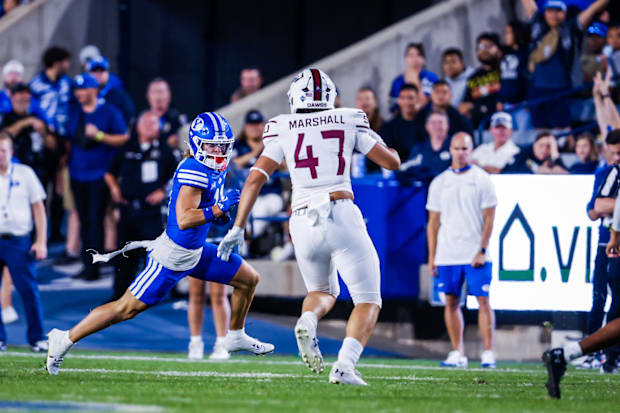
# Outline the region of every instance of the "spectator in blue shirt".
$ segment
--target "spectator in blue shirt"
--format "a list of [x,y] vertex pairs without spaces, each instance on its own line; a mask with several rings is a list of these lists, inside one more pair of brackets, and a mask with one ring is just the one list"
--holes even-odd
[[[88,71],[87,66],[89,61],[95,58],[100,58],[102,55],[98,47],[94,45],[85,45],[80,51],[78,55],[82,70],[84,72]],[[109,72],[109,79],[107,83],[108,87],[113,89],[116,88],[125,90],[121,79],[115,73]]]
[[105,57],[97,56],[89,60],[86,64],[87,71],[98,81],[99,87],[99,98],[105,99],[105,101],[115,106],[121,112],[126,123],[129,124],[135,115],[135,107],[130,97],[122,88],[114,87],[110,81],[109,62]]
[[448,133],[449,129],[449,121],[447,115],[441,111],[435,111],[429,115],[426,121],[426,129],[430,138],[415,145],[412,150],[407,162],[402,165],[400,177],[409,180],[415,180],[424,182],[428,184],[438,175],[450,166],[451,162],[451,157],[449,149],[450,141]]
[[[582,81],[582,75],[578,63],[583,31],[591,22],[596,14],[600,13],[608,4],[609,0],[598,0],[581,12],[575,18],[567,19],[567,6],[563,0],[547,0],[544,4],[544,12],[540,13],[535,0],[522,0],[531,31],[530,52],[528,66],[531,77],[528,92],[528,99],[535,99],[563,92],[579,85]],[[570,112],[570,100],[564,97],[536,105],[531,107],[532,123],[535,128],[550,128],[565,127],[570,125],[570,116],[565,115]]]
[[599,166],[598,152],[593,137],[588,133],[586,133],[581,135],[577,138],[575,151],[579,159],[579,161],[571,166],[568,171],[572,174],[593,174]]
[[398,109],[396,101],[399,96],[400,91],[403,85],[408,83],[416,86],[420,94],[418,101],[418,108],[425,105],[432,90],[432,85],[439,79],[436,74],[425,69],[425,50],[423,44],[419,43],[409,43],[406,48],[404,57],[405,63],[405,72],[394,79],[390,91],[390,108],[392,112]]
[[57,133],[61,135],[65,135],[65,129],[68,118],[69,105],[71,97],[71,80],[66,74],[70,65],[70,53],[65,49],[58,47],[51,47],[44,52],[43,61],[45,69],[31,80],[30,84],[32,95],[39,103],[41,107],[45,112],[48,118],[57,128]]
[[388,147],[395,149],[398,153],[401,159],[407,159],[414,144],[423,139],[420,137],[416,136],[416,125],[415,120],[418,110],[417,108],[419,96],[418,89],[414,84],[406,84],[401,87],[397,101],[399,110],[393,119],[388,122],[383,123],[380,133]]
[[103,250],[103,220],[109,197],[104,175],[108,170],[117,147],[122,145],[128,140],[127,126],[120,112],[111,104],[98,101],[98,82],[90,74],[85,73],[75,77],[73,83],[77,103],[71,107],[69,122],[67,126],[67,133],[70,143],[69,171],[71,179],[71,187],[80,221],[82,244],[82,254],[85,270],[79,275],[86,280],[95,280],[99,278],[98,267],[92,264],[90,256],[86,253],[87,249]]
[[2,68],[2,81],[5,89],[0,90],[0,114],[9,112],[12,110],[10,98],[10,89],[17,84],[24,82],[24,67],[22,63],[16,60],[11,60]]

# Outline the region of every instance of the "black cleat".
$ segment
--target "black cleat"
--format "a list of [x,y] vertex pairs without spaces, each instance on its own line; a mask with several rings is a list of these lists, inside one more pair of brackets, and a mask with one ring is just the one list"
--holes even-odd
[[561,398],[560,387],[560,382],[566,370],[567,363],[564,357],[564,353],[562,348],[556,348],[543,352],[542,359],[548,373],[548,379],[546,386],[550,397],[559,399]]

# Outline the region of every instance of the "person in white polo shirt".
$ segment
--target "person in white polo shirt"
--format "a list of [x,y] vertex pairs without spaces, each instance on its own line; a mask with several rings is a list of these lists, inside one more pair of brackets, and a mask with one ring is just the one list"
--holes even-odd
[[511,114],[504,112],[498,112],[492,115],[490,126],[490,131],[494,141],[478,146],[474,151],[472,155],[473,162],[489,173],[499,173],[520,151],[519,147],[510,139],[513,132],[513,124]]
[[483,342],[484,351],[481,356],[481,367],[495,368],[495,358],[492,348],[494,325],[494,315],[489,303],[489,291],[492,278],[492,265],[487,249],[492,230],[497,199],[494,187],[488,174],[478,166],[472,165],[470,159],[473,147],[472,138],[466,133],[461,132],[454,135],[450,147],[452,162],[451,167],[436,177],[431,183],[428,194],[427,207],[429,215],[427,233],[429,256],[429,267],[436,279],[438,290],[444,293],[446,299],[444,317],[447,329],[453,349],[441,366],[452,367],[467,367],[467,359],[464,352],[463,341],[463,318],[460,307],[460,296],[464,282],[467,282],[468,294],[475,296],[479,302],[478,322]]
[[[36,277],[35,262],[47,257],[47,223],[43,201],[46,196],[42,186],[34,172],[28,165],[12,163],[13,151],[12,141],[9,135],[0,132],[0,266],[8,266],[15,286],[23,301],[27,323],[27,339],[33,352],[47,351],[48,345],[43,334],[43,322],[42,309]],[[0,318],[0,351],[6,350],[7,337],[4,325]],[[33,220],[36,231],[35,242],[30,241],[33,227]]]

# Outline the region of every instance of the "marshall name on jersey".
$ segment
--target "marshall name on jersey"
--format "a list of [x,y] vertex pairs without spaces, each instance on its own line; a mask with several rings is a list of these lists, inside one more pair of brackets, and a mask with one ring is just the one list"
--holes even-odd
[[354,149],[366,155],[377,142],[371,135],[368,120],[364,112],[357,109],[341,108],[310,113],[275,116],[266,123],[263,135],[265,148],[262,154],[278,163],[286,160],[290,173],[293,186],[292,208],[296,209],[307,205],[311,197],[319,190],[323,192],[347,191],[352,192],[350,176],[351,157]]

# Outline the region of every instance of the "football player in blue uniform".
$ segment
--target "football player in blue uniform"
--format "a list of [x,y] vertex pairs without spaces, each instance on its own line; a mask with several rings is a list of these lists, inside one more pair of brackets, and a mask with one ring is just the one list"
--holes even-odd
[[211,223],[225,223],[230,220],[229,211],[238,204],[240,195],[238,190],[223,192],[227,166],[231,156],[234,137],[229,124],[220,114],[207,112],[199,115],[191,125],[189,133],[190,156],[186,157],[178,166],[173,179],[167,228],[156,240],[131,242],[121,250],[103,255],[93,253],[93,261],[105,261],[125,251],[143,247],[149,251],[146,265],[122,297],[118,300],[98,307],[71,329],[64,331],[52,329],[49,334],[49,348],[46,366],[49,373],[56,376],[64,356],[76,342],[113,324],[130,319],[159,302],[179,280],[186,276],[233,286],[231,319],[229,331],[223,342],[229,352],[244,350],[259,355],[273,352],[274,346],[248,336],[244,330],[244,324],[260,275],[238,255],[234,254],[227,262],[216,257],[217,246],[205,242]]

